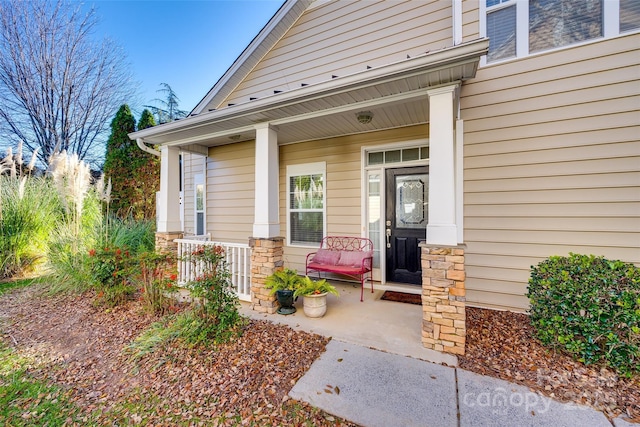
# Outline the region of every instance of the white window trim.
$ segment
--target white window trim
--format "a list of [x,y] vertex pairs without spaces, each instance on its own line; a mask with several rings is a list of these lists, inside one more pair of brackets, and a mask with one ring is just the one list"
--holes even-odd
[[[206,207],[206,201],[207,197],[205,173],[199,173],[194,175],[193,193],[194,195],[194,235],[207,235]],[[203,185],[203,207],[202,211],[197,210],[197,188],[199,184]],[[202,234],[197,234],[198,226],[198,212],[202,212],[203,216],[203,229]]]
[[[381,222],[386,220],[386,170],[396,168],[429,165],[429,159],[425,159],[403,162],[384,164],[368,165],[368,153],[375,152],[402,149],[406,149],[429,146],[429,138],[421,139],[361,147],[361,237],[369,237],[368,208],[368,181],[369,173],[378,173],[381,175],[380,190],[380,216]],[[386,277],[382,272],[386,271],[386,242],[384,234],[382,231],[384,223],[381,223],[381,230],[379,242],[373,242],[375,247],[380,247],[380,266],[377,272],[381,285],[386,284]]]
[[512,0],[487,8],[486,5],[486,0],[480,0],[479,11],[480,37],[487,37],[487,12],[495,11],[515,4],[516,10],[516,56],[497,60],[491,62],[487,62],[487,55],[482,56],[480,63],[481,67],[494,65],[527,57],[580,46],[601,41],[605,39],[626,35],[631,33],[640,32],[640,29],[621,33],[619,29],[619,1],[611,0],[603,0],[603,36],[587,40],[577,43],[540,51],[533,53],[529,53],[529,4],[528,0]]
[[291,206],[291,199],[290,178],[293,176],[322,174],[324,187],[323,190],[323,207],[322,211],[323,215],[323,237],[326,237],[327,233],[327,217],[326,213],[327,209],[327,185],[326,162],[317,162],[313,163],[309,163],[292,165],[287,165],[286,170],[286,224],[287,244],[288,246],[305,248],[317,248],[317,245],[308,245],[291,242],[291,226],[290,222]]

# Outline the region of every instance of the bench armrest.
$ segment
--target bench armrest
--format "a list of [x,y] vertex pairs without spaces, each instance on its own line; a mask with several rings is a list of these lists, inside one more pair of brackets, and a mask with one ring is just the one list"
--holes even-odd
[[372,270],[373,258],[374,257],[370,256],[368,257],[364,257],[362,261],[362,269],[367,269],[365,270],[371,271]]
[[308,253],[306,257],[306,265],[308,265],[310,260],[310,256],[312,260],[313,256],[318,252],[310,252],[312,253]]

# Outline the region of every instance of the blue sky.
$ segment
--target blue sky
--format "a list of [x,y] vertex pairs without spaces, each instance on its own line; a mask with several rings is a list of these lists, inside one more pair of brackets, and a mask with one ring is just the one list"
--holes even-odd
[[[151,100],[164,97],[156,92],[160,87],[160,83],[168,83],[180,99],[180,108],[190,112],[270,19],[282,4],[284,0],[207,0],[193,1],[179,0],[165,1],[85,0],[84,8],[94,7],[99,21],[95,36],[106,36],[116,41],[123,49],[132,68],[134,79],[140,83],[139,105],[149,104],[158,105]],[[137,117],[139,112],[133,95],[131,103]]]

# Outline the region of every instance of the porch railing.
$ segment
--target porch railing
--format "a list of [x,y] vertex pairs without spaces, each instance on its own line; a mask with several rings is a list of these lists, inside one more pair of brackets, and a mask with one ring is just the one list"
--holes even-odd
[[184,258],[203,246],[211,246],[215,245],[223,247],[227,265],[231,274],[231,279],[235,290],[240,300],[245,301],[251,301],[251,249],[247,244],[225,243],[193,238],[177,239],[175,241],[178,245],[178,284],[185,285],[203,273],[203,266],[188,260]]

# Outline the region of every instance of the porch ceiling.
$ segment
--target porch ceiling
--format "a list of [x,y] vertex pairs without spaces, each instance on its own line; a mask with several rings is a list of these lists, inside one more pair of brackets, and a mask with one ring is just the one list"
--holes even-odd
[[[131,139],[142,138],[146,143],[177,146],[196,145],[208,147],[255,139],[255,124],[268,122],[278,130],[278,143],[283,144],[426,123],[429,116],[427,90],[439,86],[463,81],[475,76],[480,56],[486,53],[489,44],[485,39],[473,42],[348,76],[335,78],[330,81],[285,92],[218,110],[208,112],[130,134]],[[355,113],[366,110],[373,112],[373,120],[368,124],[358,123]]]

